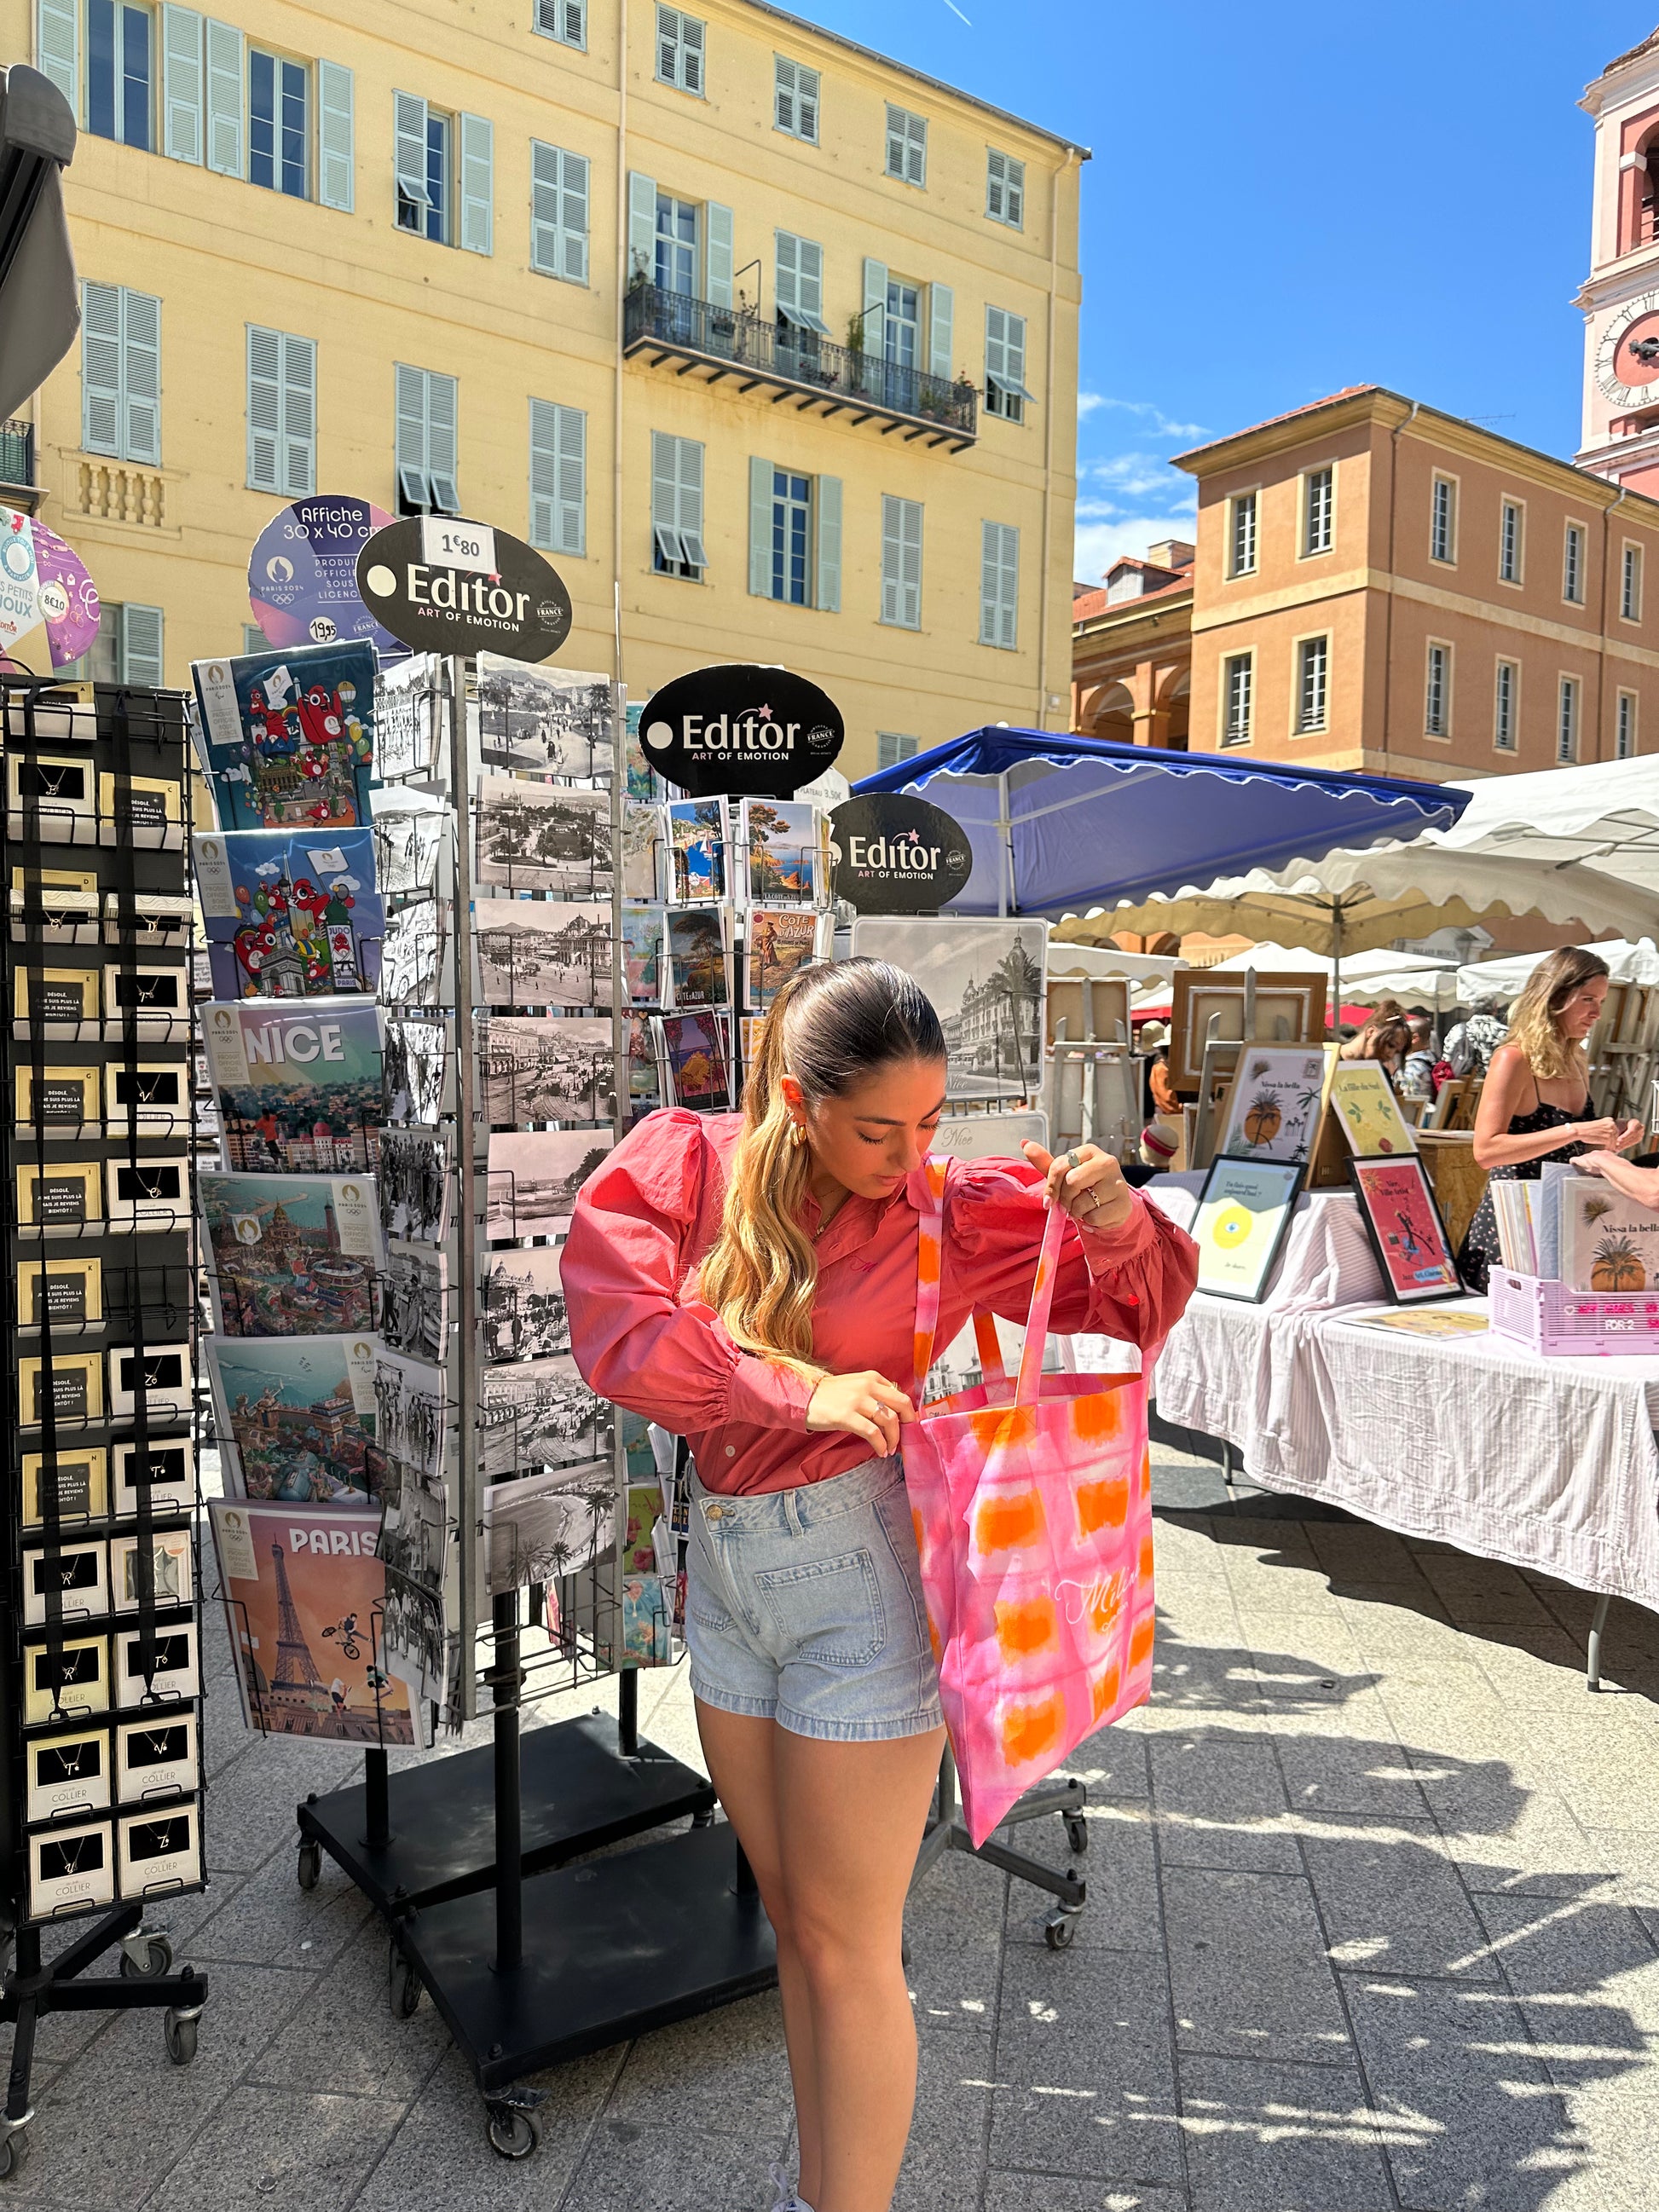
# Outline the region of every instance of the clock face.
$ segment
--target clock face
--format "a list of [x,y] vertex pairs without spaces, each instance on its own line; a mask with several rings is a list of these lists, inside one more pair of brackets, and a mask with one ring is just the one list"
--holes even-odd
[[1638,407],[1659,402],[1659,293],[1650,293],[1627,304],[1604,330],[1597,351],[1596,371],[1599,387],[1615,406]]

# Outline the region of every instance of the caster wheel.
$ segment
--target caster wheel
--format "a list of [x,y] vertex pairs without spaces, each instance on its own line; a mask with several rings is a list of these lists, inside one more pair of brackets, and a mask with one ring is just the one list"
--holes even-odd
[[141,1962],[136,1962],[132,1954],[124,1949],[119,1960],[119,1973],[125,1979],[153,1980],[163,1978],[171,1971],[173,1962],[173,1953],[170,1940],[163,1934],[150,1934],[142,1939],[148,1946]]
[[1048,1949],[1057,1952],[1073,1948],[1076,1929],[1076,1914],[1057,1909],[1048,1917],[1044,1927],[1044,1938]]
[[691,1823],[693,1829],[708,1829],[714,1825],[714,1811],[710,1808],[693,1814]]
[[170,2008],[164,2014],[164,2032],[168,2058],[176,2067],[187,2065],[194,2060],[198,2048],[198,2021],[193,2017],[184,2017]]
[[9,2134],[0,2144],[0,2181],[13,2179],[20,2175],[27,2158],[30,2144],[29,2136],[25,2130],[19,2128]]
[[319,1881],[322,1864],[321,1846],[314,1839],[302,1839],[298,1847],[296,1874],[299,1887],[305,1891],[313,1890]]
[[486,2135],[490,2148],[503,2159],[516,2161],[530,2158],[540,2145],[541,2133],[540,2121],[532,2113],[518,2106],[492,2106],[486,2112]]
[[1081,1814],[1069,1814],[1065,1817],[1065,1827],[1069,1849],[1074,1856],[1082,1856],[1088,1851],[1090,1838],[1088,1822]]
[[422,1997],[422,1985],[413,1968],[393,1945],[389,1959],[389,2000],[393,2017],[406,2019],[413,2017],[419,2009]]

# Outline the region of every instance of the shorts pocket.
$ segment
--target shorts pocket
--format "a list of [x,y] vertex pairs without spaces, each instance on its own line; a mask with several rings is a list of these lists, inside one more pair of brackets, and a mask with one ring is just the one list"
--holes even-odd
[[714,1633],[728,1634],[735,1626],[714,1578],[711,1562],[705,1557],[702,1547],[695,1537],[688,1547],[687,1559],[686,1610],[689,1617],[699,1626]]
[[757,1572],[754,1579],[763,1604],[783,1638],[805,1658],[829,1665],[866,1666],[880,1654],[887,1642],[887,1619],[875,1561],[870,1549],[864,1547],[834,1557]]

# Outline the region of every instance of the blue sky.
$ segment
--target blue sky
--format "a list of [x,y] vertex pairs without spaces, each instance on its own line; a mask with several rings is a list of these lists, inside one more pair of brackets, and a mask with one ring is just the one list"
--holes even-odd
[[1115,0],[793,0],[796,11],[1092,148],[1084,172],[1078,577],[1097,580],[1108,559],[1189,526],[1190,481],[1167,465],[1170,454],[1355,382],[1376,381],[1564,457],[1577,446],[1583,337],[1572,299],[1587,270],[1592,142],[1590,120],[1575,105],[1587,81],[1659,23],[1659,0],[1398,0],[1374,11],[1279,0],[1264,9],[1227,0],[1126,8]]

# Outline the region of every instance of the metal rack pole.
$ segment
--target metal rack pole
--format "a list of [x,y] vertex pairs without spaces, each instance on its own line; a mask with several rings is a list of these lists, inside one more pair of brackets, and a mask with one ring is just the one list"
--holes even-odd
[[455,830],[452,940],[454,966],[458,1182],[456,1318],[458,1455],[457,1515],[460,1559],[458,1632],[463,1656],[459,1675],[465,1717],[476,1717],[481,1498],[476,1493],[477,1306],[476,1060],[471,993],[473,969],[470,782],[467,704],[467,660],[453,655],[448,663],[451,720],[450,779]]
[[494,1767],[495,1845],[495,1971],[503,1973],[513,1972],[520,1965],[523,1947],[522,1800],[520,1698],[523,1677],[520,1666],[519,1596],[516,1589],[495,1596],[491,1606],[495,1654],[489,1677],[494,1695]]

